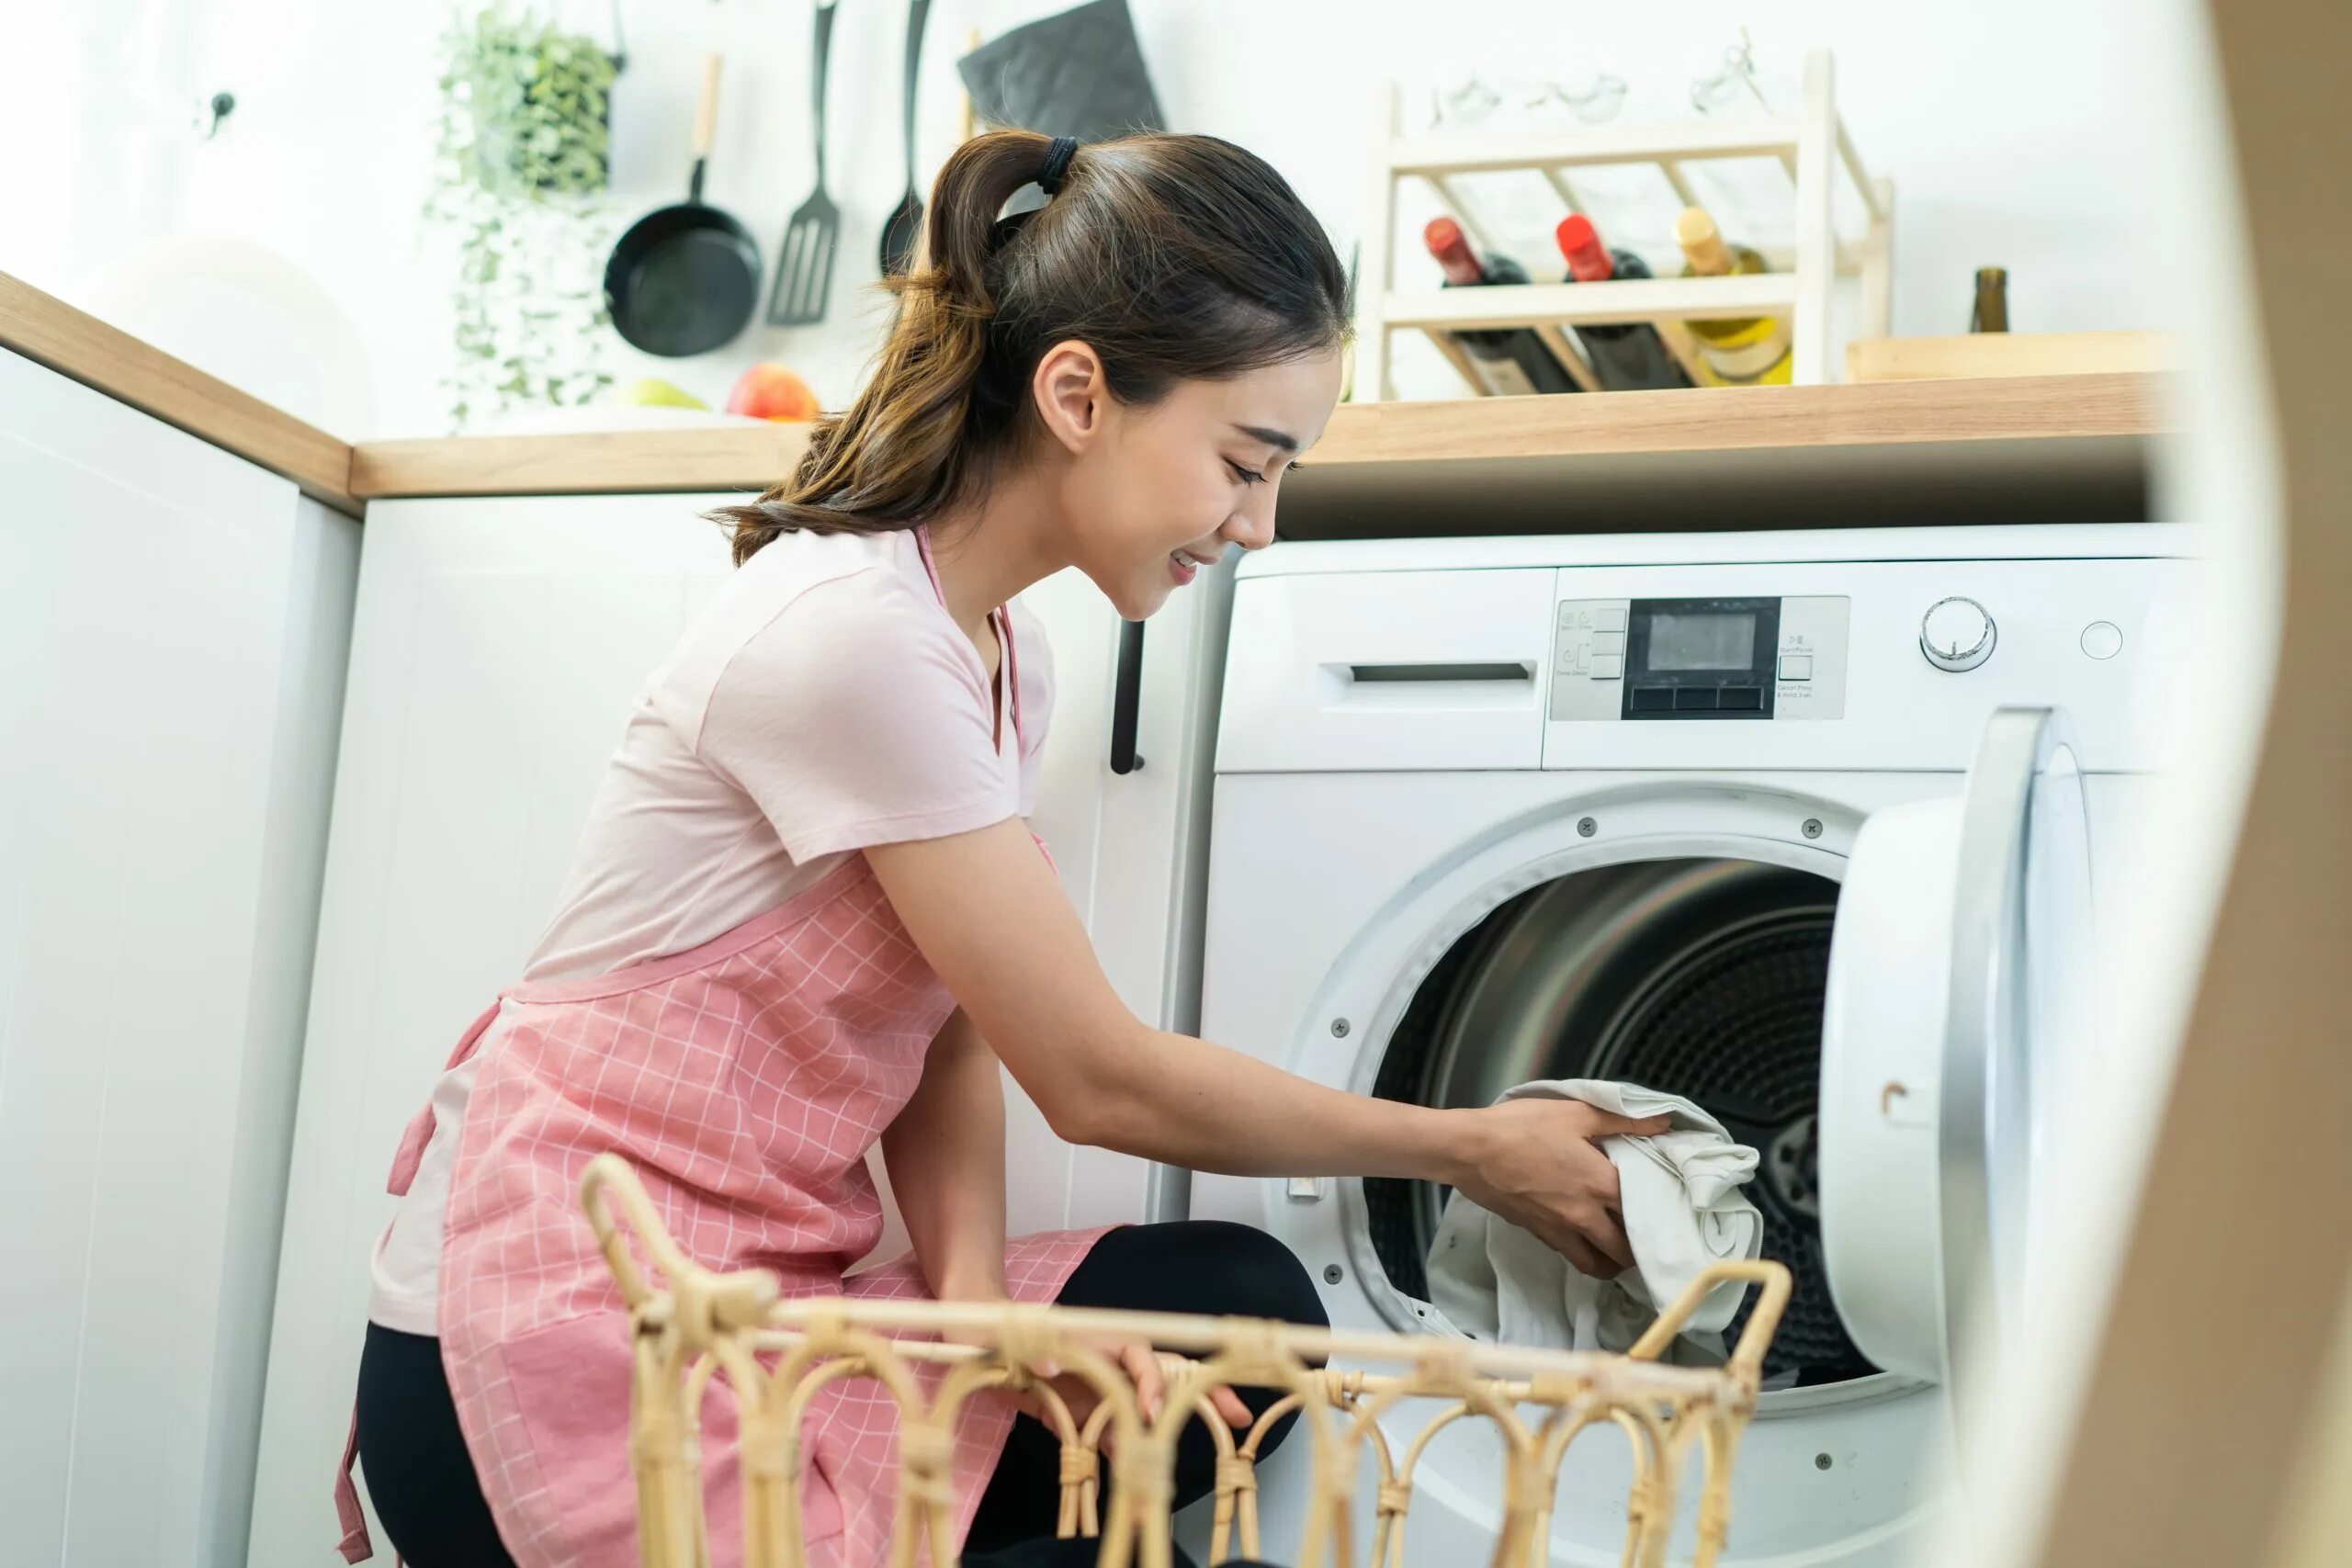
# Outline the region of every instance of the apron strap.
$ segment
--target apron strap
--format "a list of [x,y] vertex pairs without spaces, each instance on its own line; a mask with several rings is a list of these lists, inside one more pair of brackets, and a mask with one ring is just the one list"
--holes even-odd
[[[388,1181],[387,1192],[397,1197],[407,1196],[435,1127],[435,1114],[429,1097],[426,1103],[409,1122],[395,1156]],[[462,1064],[475,1053],[487,1028],[496,1019],[503,1001],[495,1001],[469,1026],[445,1065],[445,1073]]]
[[1002,674],[1007,686],[1016,756],[1021,752],[1023,742],[1023,731],[1018,659],[1009,606],[1000,606],[997,612],[1003,668]]
[[[997,630],[1003,657],[1001,676],[1008,687],[1011,716],[1017,752],[1022,739],[1022,725],[1017,653],[1014,648],[1009,605],[1001,605],[989,614]],[[942,605],[945,604],[944,591],[938,575],[929,539],[927,525],[919,525],[912,529],[925,572]]]
[[[336,1548],[346,1562],[356,1564],[374,1556],[372,1541],[352,1472],[357,1455],[356,1411],[355,1407],[334,1489],[334,1504],[342,1533]],[[388,1181],[388,1191],[396,1198],[408,1195],[435,1127],[435,1114],[430,1099],[408,1125],[396,1153]],[[450,1055],[443,1069],[446,1074],[475,1055],[488,1028],[498,1016],[505,1000],[503,997],[489,1007],[469,1026]]]
[[352,1473],[357,1452],[356,1407],[334,1484],[334,1501],[342,1534],[336,1548],[346,1562],[355,1564],[373,1557],[373,1546]]

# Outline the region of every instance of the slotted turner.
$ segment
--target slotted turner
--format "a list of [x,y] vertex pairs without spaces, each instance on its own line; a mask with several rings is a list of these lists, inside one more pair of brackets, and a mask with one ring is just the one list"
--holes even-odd
[[777,270],[766,313],[768,324],[783,326],[813,324],[824,319],[840,235],[840,212],[826,190],[826,96],[831,37],[837,0],[825,0],[816,9],[812,75],[813,80],[816,181],[814,191],[792,216],[780,245]]

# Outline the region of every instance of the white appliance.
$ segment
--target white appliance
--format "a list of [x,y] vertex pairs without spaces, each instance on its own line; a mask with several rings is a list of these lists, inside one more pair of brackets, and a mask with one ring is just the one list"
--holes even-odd
[[[332,1556],[334,1524],[325,1485],[345,1438],[367,1307],[370,1250],[393,1206],[383,1188],[394,1147],[469,1018],[514,977],[552,908],[594,795],[636,694],[729,567],[722,537],[698,513],[736,497],[715,494],[403,500],[371,505],[365,534],[277,1292],[249,1561],[258,1568],[319,1563]],[[1205,574],[1139,635],[1123,627],[1091,582],[1067,572],[1023,595],[1053,644],[1058,688],[1033,825],[1051,843],[1062,878],[1127,1005],[1163,1028],[1192,1029],[1196,1004],[1207,750],[1231,586],[1230,568]],[[1130,1156],[1064,1144],[1008,1079],[1008,1222],[1013,1233],[1182,1215],[1182,1177]],[[894,1211],[878,1258],[904,1248]]]
[[[2044,1113],[2095,1080],[2095,1021],[2067,1011],[2090,955],[2092,859],[2113,852],[2139,776],[2161,765],[2167,670],[2189,633],[2182,534],[2161,526],[2051,526],[1668,536],[1411,540],[1278,546],[1240,569],[1216,757],[1202,1021],[1205,1035],[1329,1085],[1434,1105],[1477,1105],[1531,1077],[1613,1076],[1693,1096],[1765,1155],[1752,1194],[1798,1284],[1738,1465],[1729,1559],[1778,1564],[1893,1562],[1943,1496],[1951,1366],[1993,1333],[1976,1303],[2019,1301],[2037,1195],[2064,1186],[2064,1150]],[[1338,1325],[1408,1330],[1422,1326],[1422,1261],[1445,1194],[1407,1180],[1238,1179],[1196,1174],[1190,1213],[1267,1227],[1306,1260]],[[1417,1473],[1408,1561],[1482,1561],[1499,1516],[1500,1445],[1469,1421],[1444,1432]],[[1593,1437],[1571,1450],[1553,1519],[1555,1562],[1614,1562],[1623,1532],[1624,1445]],[[1294,1444],[1267,1465],[1262,1497],[1272,1554],[1295,1539],[1305,1454]],[[1406,1406],[1394,1424],[1409,1437],[1434,1411]]]

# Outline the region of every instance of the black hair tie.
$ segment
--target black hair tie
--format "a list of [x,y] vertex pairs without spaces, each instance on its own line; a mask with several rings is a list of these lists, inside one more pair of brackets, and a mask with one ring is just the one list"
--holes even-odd
[[1057,195],[1080,142],[1076,138],[1062,136],[1054,138],[1046,153],[1042,170],[1035,182],[1048,198]]

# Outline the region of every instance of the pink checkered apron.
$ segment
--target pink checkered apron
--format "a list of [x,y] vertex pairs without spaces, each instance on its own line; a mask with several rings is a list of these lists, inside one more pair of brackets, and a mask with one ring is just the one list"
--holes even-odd
[[[689,1256],[716,1269],[770,1269],[788,1293],[900,1299],[928,1294],[911,1258],[845,1280],[844,1269],[877,1244],[884,1218],[865,1156],[917,1088],[926,1050],[956,1004],[908,936],[862,854],[852,856],[816,886],[703,946],[593,979],[518,986],[506,996],[518,1005],[478,1073],[460,1131],[447,1208],[438,1302],[440,1346],[463,1433],[503,1540],[524,1568],[622,1568],[638,1561],[628,1439],[630,1354],[627,1314],[576,1200],[579,1174],[592,1156],[616,1149],[635,1166],[669,1231]],[[813,1404],[804,1442],[803,1517],[813,1562],[863,1566],[883,1561],[895,1505],[896,1408],[877,1383],[829,1383]],[[711,1551],[721,1565],[741,1557],[741,1519],[731,1405],[722,1393],[706,1402],[703,1444]],[[1049,1302],[1100,1235],[1101,1229],[1018,1237],[1008,1246],[1007,1287],[1022,1302]],[[981,1398],[964,1407],[955,1447],[959,1540],[1013,1418],[1004,1402]],[[346,1457],[336,1494],[348,1561],[371,1553]],[[411,1126],[394,1167],[390,1190],[405,1194],[433,1126],[429,1107]],[[460,1041],[450,1065],[473,1055],[499,1009],[493,1005]]]

